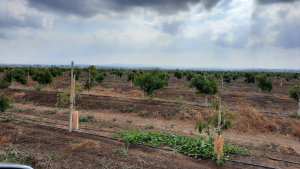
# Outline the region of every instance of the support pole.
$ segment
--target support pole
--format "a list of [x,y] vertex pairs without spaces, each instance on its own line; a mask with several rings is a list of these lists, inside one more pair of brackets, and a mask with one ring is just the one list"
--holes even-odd
[[13,77],[14,67],[12,68],[11,81],[12,85],[12,89],[14,89]]
[[300,94],[298,94],[298,99],[299,97],[298,102],[298,116],[300,116]]
[[[89,70],[89,87],[90,85],[90,68]],[[90,90],[88,88],[88,94],[90,94]]]
[[71,65],[71,80],[70,95],[70,105],[69,112],[70,110],[69,115],[70,120],[69,123],[69,132],[73,131],[72,130],[72,120],[73,122],[72,118],[73,114],[72,115],[73,107],[73,69],[74,63],[72,60]]

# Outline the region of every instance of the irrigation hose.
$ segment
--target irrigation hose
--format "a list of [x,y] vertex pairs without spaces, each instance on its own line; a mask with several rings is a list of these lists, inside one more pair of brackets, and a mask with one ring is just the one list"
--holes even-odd
[[[106,130],[96,129],[84,127],[78,127],[81,129],[91,130],[105,132],[117,134],[119,134],[119,132],[115,132]],[[278,161],[279,161],[295,164],[300,165],[300,163],[289,161],[284,160],[275,158],[267,157],[265,157],[271,160]],[[230,152],[230,154],[236,154],[248,156],[263,157],[263,156],[248,154],[241,153],[235,152]],[[43,121],[43,123],[48,123],[60,125],[65,126],[69,126],[65,124],[51,122]],[[146,146],[151,147],[162,149],[170,151],[174,151],[171,149],[163,148],[159,147],[155,147],[150,145],[146,145]],[[19,116],[13,116],[18,118],[25,119],[35,121],[40,121],[38,120],[28,118],[24,118]],[[9,115],[7,114],[1,114],[0,112],[0,115]],[[123,142],[125,141],[123,140],[122,140],[116,139]],[[77,130],[71,130],[74,131],[79,131]],[[37,123],[32,123],[35,124]],[[81,130],[80,132],[82,132]],[[87,132],[86,134],[88,134]],[[140,145],[142,145],[141,143]],[[206,158],[208,158],[207,156]]]
[[[261,165],[259,164],[251,163],[240,161],[227,159],[221,158],[221,160],[234,162],[236,163],[240,163],[250,165],[266,168],[273,169],[278,169],[273,167]],[[85,134],[91,135],[103,138],[105,138],[118,141],[124,142],[126,141],[110,137],[100,135],[76,130],[72,130],[72,131]],[[68,130],[68,129],[60,127],[48,125],[37,123],[25,121],[26,123],[39,125],[49,127],[55,128],[63,130]],[[164,150],[169,151],[174,151],[174,150],[166,148],[160,147],[154,147],[156,146],[149,145],[137,144],[140,145],[146,146],[150,147]],[[178,151],[183,154],[197,155],[199,157],[210,158],[200,154],[191,154],[187,152],[182,151]],[[0,117],[1,118],[5,118],[7,117],[1,116]],[[14,119],[14,120],[18,121],[22,121],[20,120]]]
[[[140,99],[136,98],[120,97],[111,96],[105,95],[99,95],[101,96],[93,94],[92,94],[78,93],[82,95],[96,96],[101,97],[105,97],[118,98],[134,100],[147,101],[153,101],[169,103],[169,101],[159,100]],[[261,111],[259,112],[270,114],[287,115],[287,116],[296,117],[296,115],[285,113],[274,112],[266,111]],[[205,109],[205,105],[196,104],[190,103],[185,103],[188,105],[196,106],[200,107],[204,107]],[[41,92],[49,92],[58,93],[62,93],[64,92],[56,91],[38,91]],[[36,90],[24,89],[12,89],[15,90],[23,90],[30,91],[34,91]],[[236,110],[236,108],[228,108],[228,110]]]

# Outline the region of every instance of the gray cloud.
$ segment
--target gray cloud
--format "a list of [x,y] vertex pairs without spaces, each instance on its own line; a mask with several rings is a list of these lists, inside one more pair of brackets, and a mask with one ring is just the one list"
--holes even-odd
[[256,0],[258,4],[263,5],[271,4],[278,3],[290,3],[295,2],[300,0]]
[[276,38],[276,39],[273,43],[274,46],[286,48],[296,48],[300,47],[300,34],[299,30],[300,26],[300,22],[299,20],[295,20],[292,22],[281,24],[277,24],[271,28],[275,31],[279,31],[279,33]]
[[181,11],[187,11],[190,9],[190,5],[194,5],[202,2],[202,3],[206,10],[209,10],[217,4],[221,0],[97,0],[99,1],[91,0],[47,0],[28,0],[28,5],[37,9],[41,11],[46,11],[44,10],[50,11],[64,15],[70,15],[70,14],[79,16],[84,17],[91,17],[100,13],[107,13],[107,11],[112,11],[120,13],[121,12],[125,12],[135,7],[141,7],[149,9],[157,12],[162,15],[175,14]]
[[167,21],[162,23],[163,29],[162,31],[165,33],[172,35],[177,35],[179,30],[179,28],[182,24],[184,22],[178,21],[176,21],[170,22]]

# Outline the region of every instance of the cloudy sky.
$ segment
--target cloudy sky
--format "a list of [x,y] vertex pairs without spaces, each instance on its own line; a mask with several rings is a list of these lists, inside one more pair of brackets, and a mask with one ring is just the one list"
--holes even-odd
[[161,65],[192,67],[252,68],[300,68],[300,0],[294,0],[83,0],[0,0],[0,63],[69,64],[72,60],[78,64],[98,64],[96,65],[119,63],[128,64]]

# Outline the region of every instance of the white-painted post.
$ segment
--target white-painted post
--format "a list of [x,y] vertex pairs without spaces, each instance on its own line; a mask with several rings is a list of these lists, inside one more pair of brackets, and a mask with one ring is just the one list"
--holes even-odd
[[72,123],[73,119],[72,121],[73,113],[72,115],[73,107],[73,91],[72,93],[73,89],[73,69],[74,63],[72,60],[71,65],[71,80],[70,95],[70,105],[69,112],[70,110],[69,115],[70,120],[69,123],[69,132],[73,131],[72,130]]

